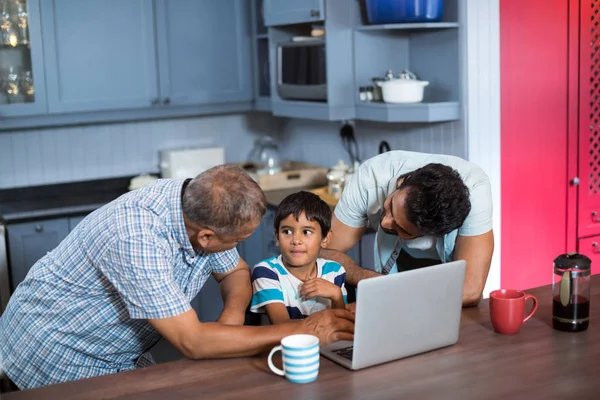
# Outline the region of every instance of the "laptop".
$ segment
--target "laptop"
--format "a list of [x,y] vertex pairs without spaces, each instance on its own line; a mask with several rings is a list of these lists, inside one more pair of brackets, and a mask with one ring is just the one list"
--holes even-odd
[[454,344],[458,341],[462,306],[462,299],[466,264],[464,260],[451,262],[389,275],[362,280],[358,283],[357,292],[354,341],[339,341],[321,348],[321,355],[351,370],[356,370],[418,354]]

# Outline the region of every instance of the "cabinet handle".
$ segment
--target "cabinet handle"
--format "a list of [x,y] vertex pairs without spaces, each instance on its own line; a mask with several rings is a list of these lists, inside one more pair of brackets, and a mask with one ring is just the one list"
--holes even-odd
[[311,18],[312,17],[318,17],[320,16],[320,12],[321,11],[317,10],[314,9],[310,11]]
[[599,217],[597,212],[596,211],[592,211],[591,214],[592,217],[592,221],[596,223],[600,222],[600,217]]
[[600,253],[600,250],[598,242],[592,242],[592,244],[591,244],[593,249],[592,249],[594,253]]
[[571,185],[575,186],[579,185],[580,181],[579,176],[578,178],[577,176],[573,178],[570,183],[571,183]]
[[155,106],[159,104],[159,100],[158,98],[154,98],[151,102],[152,105]]
[[35,226],[35,231],[38,232],[43,232],[43,225],[39,224]]
[[164,98],[163,103],[165,105],[171,104],[170,103],[170,99],[171,98],[168,97]]

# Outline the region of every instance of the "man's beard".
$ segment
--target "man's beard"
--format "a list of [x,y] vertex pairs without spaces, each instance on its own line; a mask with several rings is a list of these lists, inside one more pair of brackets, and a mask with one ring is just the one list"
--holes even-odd
[[398,234],[396,231],[387,229],[382,226],[381,224],[383,220],[386,215],[386,211],[384,210],[383,209],[380,219],[380,226],[383,231],[387,234],[395,236],[398,236]]

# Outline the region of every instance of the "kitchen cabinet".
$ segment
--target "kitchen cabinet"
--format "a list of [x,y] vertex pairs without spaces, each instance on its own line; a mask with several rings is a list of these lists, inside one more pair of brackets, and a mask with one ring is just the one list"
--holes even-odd
[[264,0],[264,9],[263,9],[265,25],[268,26],[287,25],[312,22],[325,20],[325,13],[324,0],[296,0],[292,1],[286,0]]
[[249,12],[250,4],[244,0],[182,0],[176,1],[156,0],[156,29],[160,91],[160,96],[162,104],[187,105],[244,101],[251,102],[252,96],[250,58]]
[[374,248],[376,233],[373,232],[364,234],[359,244],[360,248],[360,266],[366,269],[375,271],[374,254]]
[[40,0],[22,0],[18,2],[0,2],[0,25],[5,26],[0,34],[0,118],[9,117],[43,114],[47,112],[44,69],[40,18]]
[[[281,97],[278,91],[278,45],[302,37],[310,36],[314,22],[297,17],[311,2],[286,2],[282,0],[265,1],[264,9],[266,25],[270,26],[268,40],[271,76],[271,109],[275,116],[324,120],[358,119],[381,122],[402,123],[428,123],[458,120],[461,115],[459,98],[461,92],[460,49],[461,37],[458,0],[445,0],[442,21],[433,23],[412,23],[368,25],[362,23],[360,2],[351,0],[318,2],[323,8],[323,25],[327,34],[325,39],[327,96],[327,101],[299,101]],[[374,77],[382,77],[391,69],[396,77],[405,68],[417,74],[418,78],[430,82],[424,93],[424,101],[419,103],[394,104],[360,99],[360,88],[372,86]]]
[[150,107],[158,97],[153,4],[152,0],[121,1],[117,0],[46,0],[41,3],[43,42],[48,91],[48,107],[50,113],[97,111]]
[[68,218],[55,219],[22,223],[9,225],[7,229],[8,237],[10,259],[11,283],[13,292],[19,283],[24,280],[28,272],[33,265],[48,252],[55,248],[67,235],[69,231],[69,223]]
[[[461,38],[458,7],[460,3],[456,0],[445,0],[442,22],[431,23],[411,23],[372,25],[358,25],[354,30],[353,62],[354,66],[354,95],[356,107],[356,119],[385,122],[395,122],[426,123],[459,120],[461,114],[459,102],[461,89],[460,80],[460,44]],[[405,69],[415,73],[420,80],[428,81],[429,85],[424,90],[423,102],[399,104],[360,100],[359,89],[373,85],[372,78],[377,77],[383,78],[387,70],[392,70],[395,76]]]
[[253,0],[251,5],[253,48],[253,69],[254,91],[254,110],[259,111],[271,111],[271,99],[270,76],[271,71],[269,61],[269,46],[268,29],[264,24],[264,20],[262,12],[263,0]]
[[60,218],[12,224],[8,225],[7,230],[10,261],[10,280],[13,292],[17,286],[26,276],[32,266],[48,252],[54,249],[85,216],[78,216],[69,218]]
[[0,129],[4,129],[163,118],[249,111],[251,107],[252,93],[249,16],[250,4],[244,0],[200,1],[133,0],[125,2],[117,0],[51,0],[45,1],[29,0],[31,46],[6,50],[1,46],[0,71],[7,61],[5,55],[16,54],[13,58],[33,72],[35,83],[35,101],[27,104],[6,104],[0,92],[0,117],[37,114],[36,118],[8,118]]
[[[269,27],[269,60],[272,73],[270,82],[272,103],[272,112],[275,116],[321,120],[336,120],[355,119],[355,91],[352,83],[354,78],[353,41],[353,31],[359,10],[358,2],[351,0],[318,2],[323,11],[322,16],[324,29],[327,33],[325,39],[325,79],[327,87],[327,101],[314,101],[294,100],[280,96],[278,89],[279,77],[278,61],[279,63],[278,50],[279,44],[293,41],[298,37],[306,37],[310,36],[314,24],[306,20],[295,19],[292,25],[281,25]],[[268,26],[270,13],[277,15],[286,15],[293,10],[303,10],[310,3],[314,6],[313,2],[292,2],[274,0],[270,2],[265,1],[265,21]]]
[[276,209],[272,207],[268,207],[266,212],[260,224],[253,234],[246,240],[238,245],[238,251],[240,255],[248,264],[252,268],[259,262],[276,255],[280,254],[279,250],[276,244],[273,227]]
[[73,230],[86,216],[85,214],[84,216],[80,216],[74,217],[69,218],[69,232]]
[[592,262],[591,265],[591,274],[596,274],[600,273],[600,236],[593,236],[595,237],[584,238],[578,239],[577,248],[579,253],[588,256]]

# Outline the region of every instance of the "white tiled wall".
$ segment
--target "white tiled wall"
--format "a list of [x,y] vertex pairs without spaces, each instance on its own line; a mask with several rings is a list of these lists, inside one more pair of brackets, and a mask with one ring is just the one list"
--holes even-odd
[[[393,124],[364,122],[358,121],[354,128],[359,150],[359,156],[363,160],[378,154],[379,143],[385,139],[389,144],[392,150],[403,150],[450,154],[465,157],[466,151],[465,134],[462,121],[434,124]],[[285,125],[284,134],[281,139],[283,144],[284,154],[287,158],[296,157],[303,161],[328,166],[335,164],[339,158],[349,165],[350,160],[340,137],[341,122],[325,122],[301,120],[288,120]]]
[[226,150],[226,162],[244,161],[257,136],[265,133],[275,135],[279,133],[282,120],[260,113],[236,115],[112,124],[10,132],[0,133],[0,188],[6,188],[134,175],[141,173],[153,173],[159,170],[159,150],[171,148],[224,146]]
[[[235,115],[73,127],[0,133],[0,188],[8,188],[124,176],[158,172],[159,150],[170,148],[224,146],[227,163],[245,160],[256,138],[263,133],[275,136],[281,143],[283,158],[297,160],[327,166],[333,165],[339,159],[350,162],[340,137],[340,123],[276,118],[264,113],[252,113]],[[363,160],[377,154],[380,141],[387,140],[391,148],[465,156],[464,130],[461,122],[412,125],[356,122],[355,133],[359,146],[359,155]]]

